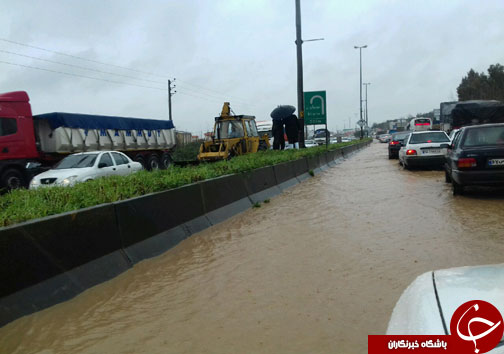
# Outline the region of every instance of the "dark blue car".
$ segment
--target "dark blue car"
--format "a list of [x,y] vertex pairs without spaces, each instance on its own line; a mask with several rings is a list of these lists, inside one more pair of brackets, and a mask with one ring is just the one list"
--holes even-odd
[[504,123],[498,124],[488,124],[463,127],[450,146],[446,159],[445,170],[445,178],[447,183],[451,182],[453,186],[453,194],[463,194],[465,186],[474,185],[487,185],[491,186],[504,185]]

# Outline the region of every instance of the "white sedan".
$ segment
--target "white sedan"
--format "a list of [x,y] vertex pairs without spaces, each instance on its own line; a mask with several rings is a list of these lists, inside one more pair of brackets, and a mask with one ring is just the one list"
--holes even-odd
[[306,140],[305,141],[305,147],[307,148],[311,147],[315,147],[319,145],[315,142],[315,140],[308,139]]
[[404,144],[399,151],[399,163],[406,168],[422,166],[425,167],[443,166],[445,162],[445,158],[450,142],[448,135],[443,131],[422,131],[418,132],[412,132],[408,137],[404,139]]
[[79,182],[84,182],[101,177],[113,175],[127,175],[144,169],[141,164],[133,161],[126,155],[120,152],[112,151],[106,151],[100,152],[96,151],[94,152],[88,152],[73,154],[66,157],[51,169],[35,176],[30,183],[29,189],[35,189],[40,187],[57,186],[71,186]]

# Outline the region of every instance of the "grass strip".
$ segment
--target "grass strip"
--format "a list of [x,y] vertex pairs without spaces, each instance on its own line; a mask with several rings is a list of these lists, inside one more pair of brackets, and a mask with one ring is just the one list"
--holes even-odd
[[21,189],[12,191],[0,197],[0,227],[14,224],[33,219],[49,216],[93,206],[132,198],[152,193],[168,190],[192,183],[225,175],[242,173],[259,168],[307,157],[319,155],[329,150],[335,150],[339,148],[361,142],[359,139],[348,143],[332,144],[327,147],[315,147],[306,149],[277,151],[271,150],[236,157],[229,161],[221,161],[213,163],[203,163],[197,166],[179,167],[172,167],[166,170],[160,170],[152,172],[143,171],[127,176],[110,176],[79,184],[72,187],[55,187],[32,190]]

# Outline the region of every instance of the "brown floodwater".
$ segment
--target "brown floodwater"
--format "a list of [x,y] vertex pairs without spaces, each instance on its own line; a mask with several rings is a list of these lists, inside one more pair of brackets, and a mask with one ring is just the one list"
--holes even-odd
[[256,209],[251,209],[189,238],[161,256],[144,261],[115,279],[91,288],[74,299],[20,319],[0,328],[0,352],[5,353],[335,353],[364,353],[367,347],[367,334],[383,334],[393,307],[405,287],[421,273],[439,268],[504,262],[504,230],[503,193],[493,191],[474,191],[466,196],[453,197],[441,171],[407,171],[400,168],[395,160],[387,160],[386,144],[375,143],[340,164],[289,190]]

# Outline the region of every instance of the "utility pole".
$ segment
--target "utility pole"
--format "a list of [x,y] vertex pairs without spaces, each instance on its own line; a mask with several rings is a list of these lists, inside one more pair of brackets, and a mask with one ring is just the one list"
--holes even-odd
[[[354,46],[355,49],[359,49],[360,57],[360,120],[362,124],[363,117],[362,112],[363,114],[362,103],[362,50],[363,48],[367,48],[367,45],[363,45],[365,46]],[[363,125],[361,125],[361,140],[363,137]]]
[[298,116],[299,114],[298,120],[300,129],[299,132],[299,144],[301,148],[305,147],[304,141],[305,139],[304,111],[303,83],[303,75],[302,52],[302,46],[301,21],[301,17],[300,0],[295,0],[296,10],[296,42],[297,56],[297,94]]
[[369,128],[368,115],[368,90],[367,92],[368,86],[372,83],[363,83],[363,86],[364,84],[366,88],[365,91],[365,95],[366,99],[365,100],[366,104],[365,109],[366,115],[365,113],[367,132]]
[[[168,83],[168,106],[169,116],[169,120],[172,121],[172,110],[171,97],[178,91],[174,90],[172,93],[172,82],[169,78]],[[176,86],[174,83],[173,88],[173,90]],[[173,81],[177,80],[174,77]]]

